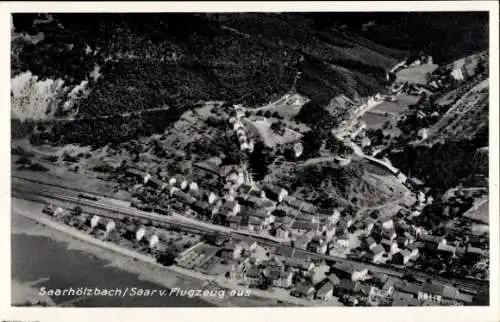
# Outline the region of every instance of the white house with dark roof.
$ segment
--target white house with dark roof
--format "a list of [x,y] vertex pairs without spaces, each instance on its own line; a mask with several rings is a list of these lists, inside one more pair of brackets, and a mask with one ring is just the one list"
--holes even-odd
[[116,227],[115,221],[111,220],[112,219],[103,218],[103,219],[99,221],[98,227],[101,229],[102,229],[107,233],[109,233],[115,229]]
[[361,265],[348,264],[340,263],[335,263],[332,267],[331,265],[332,270],[341,280],[345,278],[349,279],[352,281],[357,281],[365,279],[368,275],[368,270],[365,266]]
[[236,201],[234,200],[230,200],[232,201],[226,201],[222,206],[220,210],[222,212],[224,212],[231,216],[234,216],[240,213],[241,209],[241,208],[240,204]]
[[394,240],[390,240],[385,238],[381,240],[380,244],[385,250],[387,252],[391,254],[395,254],[399,249],[396,241]]
[[97,215],[93,215],[90,219],[89,224],[90,228],[92,229],[96,228],[101,218]]
[[409,262],[412,257],[412,252],[408,249],[403,249],[402,251],[395,253],[392,257],[392,262],[396,264],[400,264],[405,265]]
[[158,235],[153,231],[147,231],[141,240],[143,242],[151,249],[155,247],[159,242],[160,241]]
[[385,254],[385,250],[383,246],[379,245],[375,245],[371,250],[372,254],[372,262],[374,263],[378,263],[382,262],[383,255]]
[[263,188],[266,194],[266,196],[272,200],[279,202],[283,202],[286,197],[288,196],[288,191],[285,189],[277,186],[271,185],[267,185]]
[[144,237],[146,233],[146,228],[143,226],[141,226],[137,228],[135,232],[135,238],[137,241],[141,241]]
[[276,228],[276,237],[279,239],[286,240],[289,238],[290,234],[290,232],[289,228],[282,224]]

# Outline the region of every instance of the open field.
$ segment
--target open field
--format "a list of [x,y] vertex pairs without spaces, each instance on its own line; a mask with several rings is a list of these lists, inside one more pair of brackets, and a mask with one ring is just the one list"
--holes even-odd
[[435,64],[423,64],[421,65],[402,69],[396,73],[397,80],[400,82],[406,82],[420,84],[426,84],[427,82],[426,76],[431,73],[439,67]]
[[284,133],[281,135],[272,131],[270,128],[271,124],[268,119],[257,119],[259,120],[249,121],[245,123],[249,125],[250,130],[260,137],[266,146],[271,147],[278,145],[286,144],[295,142],[301,138],[302,134],[288,128],[284,128]]
[[464,217],[470,218],[470,219],[486,224],[490,223],[489,222],[489,206],[488,199],[484,199],[476,204],[464,214]]
[[253,112],[262,111],[264,114],[267,110],[271,113],[277,112],[281,116],[286,119],[291,119],[297,115],[304,104],[306,104],[309,100],[308,98],[299,94],[287,94],[282,97],[276,101],[270,103],[261,107],[252,110]]
[[392,102],[384,101],[376,105],[370,109],[362,116],[361,120],[365,122],[368,128],[377,129],[381,127],[385,122],[398,116],[409,112],[409,106],[416,103],[419,99],[419,96],[413,95],[402,95],[396,97],[396,101]]
[[372,129],[376,129],[381,128],[386,121],[387,121],[389,116],[384,116],[383,114],[373,113],[372,113],[369,111],[365,113],[361,119],[366,124],[367,128]]
[[371,111],[377,111],[395,113],[403,113],[409,111],[409,105],[415,104],[419,99],[419,97],[415,95],[402,95],[398,96],[396,102],[389,102],[385,101],[374,107]]

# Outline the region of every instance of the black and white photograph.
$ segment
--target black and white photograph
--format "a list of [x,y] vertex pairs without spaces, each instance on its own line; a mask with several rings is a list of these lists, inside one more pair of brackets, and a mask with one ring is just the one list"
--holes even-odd
[[10,166],[10,207],[3,216],[10,217],[10,307],[118,308],[229,307],[486,307],[490,305],[490,277],[499,275],[490,269],[491,254],[499,249],[490,242],[490,213],[498,219],[498,211],[490,205],[491,179],[498,189],[497,178],[490,177],[490,125],[499,121],[490,119],[490,71],[499,64],[490,58],[490,27],[497,28],[488,11],[336,11],[333,5],[330,11],[280,11],[202,12],[15,12],[10,14]]

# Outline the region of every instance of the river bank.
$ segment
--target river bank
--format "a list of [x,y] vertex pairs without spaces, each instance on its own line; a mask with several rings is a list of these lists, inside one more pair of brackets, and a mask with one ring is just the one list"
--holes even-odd
[[[106,262],[105,266],[136,275],[142,281],[147,281],[169,289],[177,287],[183,289],[207,289],[206,280],[184,275],[182,271],[175,267],[168,268],[157,264],[149,256],[149,261],[145,260],[148,256],[136,253],[136,256],[132,257],[98,246],[100,241],[70,228],[52,221],[47,217],[39,215],[42,205],[23,200],[12,198],[12,235],[25,234],[31,236],[40,236],[47,237],[56,242],[64,243],[69,251],[79,251],[98,258]],[[196,306],[218,306],[241,307],[270,306],[286,306],[285,302],[280,304],[277,299],[271,299],[253,296],[246,297],[225,296],[224,298],[212,297],[205,297],[201,299],[208,304],[196,303]]]

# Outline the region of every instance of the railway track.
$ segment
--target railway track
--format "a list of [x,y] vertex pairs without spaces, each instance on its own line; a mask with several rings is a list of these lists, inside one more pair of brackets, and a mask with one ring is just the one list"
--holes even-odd
[[[12,187],[13,195],[23,199],[27,199],[39,196],[66,203],[79,205],[83,207],[100,210],[101,212],[93,212],[98,215],[121,220],[124,216],[141,218],[163,223],[189,231],[204,234],[216,232],[223,236],[234,237],[239,239],[244,238],[256,241],[260,244],[273,248],[281,247],[283,249],[293,250],[295,254],[316,259],[321,259],[348,264],[361,265],[368,268],[370,270],[400,277],[405,274],[409,274],[422,281],[428,278],[447,284],[454,284],[462,290],[471,293],[477,293],[478,290],[488,287],[488,282],[484,281],[464,278],[448,278],[409,269],[403,269],[392,267],[377,266],[361,261],[353,259],[349,259],[316,253],[311,251],[290,247],[264,237],[243,232],[215,226],[208,227],[190,222],[183,222],[168,216],[145,212],[135,209],[115,205],[105,204],[101,202],[74,197],[52,192],[46,189],[37,189],[36,186],[25,186],[14,183]],[[66,190],[75,192],[82,192],[80,190],[76,190],[66,188]],[[50,186],[50,184],[42,183],[36,183],[43,185]],[[92,211],[84,211],[87,213],[92,213]],[[34,201],[44,202],[39,200]]]

